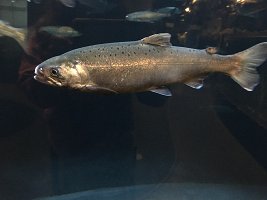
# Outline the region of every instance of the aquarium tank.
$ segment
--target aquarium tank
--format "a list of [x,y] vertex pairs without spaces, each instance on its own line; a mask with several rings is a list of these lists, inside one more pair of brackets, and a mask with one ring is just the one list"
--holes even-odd
[[263,0],[0,0],[0,200],[191,200],[267,200],[267,14],[267,1]]

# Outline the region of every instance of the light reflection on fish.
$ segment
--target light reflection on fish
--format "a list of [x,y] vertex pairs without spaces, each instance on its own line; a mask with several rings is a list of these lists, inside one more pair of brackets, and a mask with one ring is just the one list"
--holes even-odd
[[167,7],[152,11],[139,11],[131,13],[127,15],[126,15],[125,19],[129,21],[144,22],[152,22],[160,20],[167,17],[171,17],[173,15],[177,14],[181,14],[181,10],[179,8],[173,7]]
[[82,35],[77,31],[72,28],[73,27],[65,26],[45,26],[40,28],[40,31],[43,31],[48,33],[56,37],[77,37]]
[[212,72],[219,72],[224,73],[230,76],[240,85],[248,91],[252,91],[259,82],[259,75],[255,69],[267,59],[267,42],[258,44],[244,51],[231,55],[224,55],[212,54],[206,50],[201,50],[172,46],[170,42],[170,34],[166,33],[162,33],[149,36],[138,41],[111,43],[97,45],[76,49],[61,55],[48,59],[36,67],[34,78],[38,81],[53,86],[70,88],[88,92],[128,93],[133,92],[150,91],[171,97],[170,91],[165,86],[176,83],[184,83],[194,88],[198,89],[203,86],[203,80],[206,75]]

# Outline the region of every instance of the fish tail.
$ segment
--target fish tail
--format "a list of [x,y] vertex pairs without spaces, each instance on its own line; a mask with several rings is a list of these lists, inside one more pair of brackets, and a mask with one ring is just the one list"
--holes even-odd
[[235,69],[236,70],[233,70],[229,73],[233,80],[235,81],[242,87],[248,91],[253,91],[255,87],[259,84],[260,78],[256,68],[262,64],[263,63],[264,63],[267,58],[267,42],[263,42],[256,45],[248,49],[238,53],[234,54],[233,57],[237,59],[239,61]]

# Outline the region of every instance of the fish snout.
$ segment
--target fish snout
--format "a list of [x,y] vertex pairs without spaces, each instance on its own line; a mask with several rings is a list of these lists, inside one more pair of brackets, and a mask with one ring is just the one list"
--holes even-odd
[[35,72],[34,79],[39,81],[43,80],[45,76],[44,69],[42,66],[37,66],[35,69],[34,74]]
[[44,74],[44,70],[42,66],[37,66],[35,69],[35,75],[37,75]]

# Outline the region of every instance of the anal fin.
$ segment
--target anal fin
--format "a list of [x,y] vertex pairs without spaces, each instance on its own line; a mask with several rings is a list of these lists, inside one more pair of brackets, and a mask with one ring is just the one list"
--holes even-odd
[[167,88],[163,87],[161,88],[152,89],[149,91],[165,96],[169,96],[167,97],[172,96],[172,94],[170,90]]
[[195,89],[201,89],[203,87],[204,83],[203,82],[205,78],[206,77],[199,77],[199,78],[191,80],[187,82],[185,82],[186,85]]

